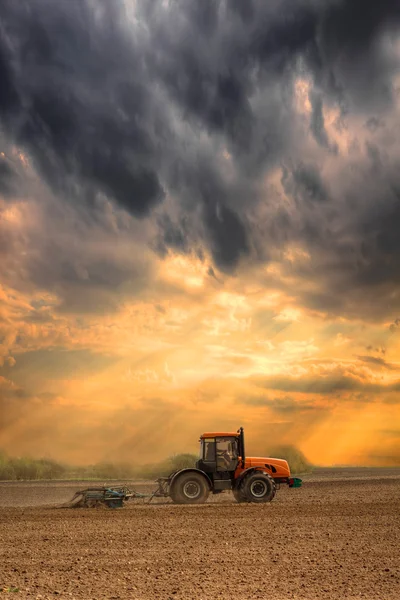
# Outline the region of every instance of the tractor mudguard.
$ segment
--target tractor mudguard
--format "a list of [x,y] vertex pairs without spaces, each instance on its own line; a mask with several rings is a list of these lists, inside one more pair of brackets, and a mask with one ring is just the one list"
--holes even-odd
[[266,470],[259,467],[250,467],[246,469],[235,479],[235,488],[237,489],[240,485],[240,484],[247,475],[251,473],[256,471],[261,472],[267,475],[271,476],[269,472]]
[[207,474],[203,471],[199,469],[195,468],[185,468],[174,472],[170,475],[169,480],[169,489],[171,490],[177,478],[183,473],[194,472],[198,473],[202,475],[206,481],[208,485],[210,490],[212,489],[212,482]]

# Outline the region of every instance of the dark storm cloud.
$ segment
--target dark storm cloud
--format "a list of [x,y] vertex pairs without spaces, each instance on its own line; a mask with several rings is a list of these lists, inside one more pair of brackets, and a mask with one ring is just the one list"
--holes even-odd
[[366,348],[369,352],[374,351],[383,355],[387,354],[386,353],[386,348],[384,347],[375,347],[371,345],[368,345]]
[[[40,289],[46,289],[57,294],[62,302],[54,309],[58,312],[91,312],[102,313],[115,311],[124,297],[124,288],[129,286],[130,290],[137,293],[147,285],[151,277],[151,272],[145,260],[113,252],[114,237],[99,228],[97,234],[103,238],[102,250],[86,245],[84,241],[74,242],[71,235],[58,241],[57,236],[48,235],[44,240],[35,240],[35,245],[41,251],[28,258],[27,263],[31,279]],[[121,233],[118,239],[122,240]]]
[[238,399],[239,403],[254,407],[267,407],[272,409],[276,414],[289,415],[299,413],[305,411],[317,411],[315,404],[306,402],[299,402],[288,396],[281,398],[275,398],[259,397],[246,397]]
[[11,166],[0,156],[0,194],[4,197],[8,197],[13,194],[14,186],[15,173]]
[[274,377],[262,379],[256,381],[259,386],[268,389],[306,393],[309,394],[329,394],[362,389],[364,387],[361,382],[350,377],[342,376],[333,376],[331,377],[305,377],[301,378],[279,377]]
[[[195,3],[197,2],[170,2],[167,10],[153,10],[148,22],[155,44],[149,60],[159,80],[163,82],[171,99],[191,126],[212,135],[217,143],[223,142],[227,147],[242,178],[259,175],[269,166],[277,164],[289,140],[292,117],[290,110],[291,97],[289,84],[293,75],[292,71],[298,55],[313,43],[317,22],[312,9],[303,3],[294,7],[285,2],[275,7],[267,3],[255,3],[246,11],[229,2]],[[142,2],[146,16],[148,3]]]
[[13,381],[16,386],[16,391],[20,388],[28,388],[32,394],[37,386],[42,384],[43,372],[45,372],[50,380],[74,378],[82,378],[94,373],[99,373],[111,365],[115,364],[118,358],[84,349],[74,350],[69,350],[62,348],[53,348],[49,350],[38,350],[28,351],[17,355],[16,364],[11,367],[6,364],[0,368],[0,377]]
[[361,361],[372,365],[375,366],[384,368],[388,370],[398,370],[398,367],[389,363],[384,359],[382,357],[366,356],[358,356],[357,358]]
[[[293,267],[301,281],[298,291],[298,300],[310,308],[332,314],[382,321],[390,319],[395,323],[400,307],[398,291],[400,284],[400,272],[398,268],[400,257],[400,243],[398,233],[398,225],[400,221],[400,176],[400,147],[397,155],[386,159],[385,167],[378,172],[367,162],[356,165],[354,173],[350,177],[347,169],[343,169],[343,179],[330,184],[333,199],[327,204],[325,214],[316,211],[310,212],[303,206],[298,229],[293,237],[307,248],[311,257],[310,261]],[[336,187],[342,190],[341,197],[337,195]],[[300,189],[294,197],[299,198]]]
[[385,0],[379,3],[363,0],[343,1],[336,2],[328,2],[320,30],[321,44],[326,62],[332,68],[325,74],[332,79],[343,98],[347,94],[349,99],[356,101],[359,107],[369,109],[375,106],[385,104],[392,101],[389,76],[397,69],[396,62],[385,56],[384,49],[379,45],[381,33],[396,33],[400,20],[397,0]]
[[182,217],[175,223],[170,216],[166,212],[158,218],[159,232],[154,244],[155,249],[157,253],[164,257],[168,253],[168,249],[170,248],[180,253],[187,254],[190,250],[190,226],[187,218]]
[[376,117],[371,117],[366,121],[365,126],[371,133],[375,133],[376,132],[378,128],[384,127],[384,122],[380,119]]
[[302,199],[317,202],[323,202],[329,198],[328,192],[319,172],[314,165],[307,165],[300,163],[292,169],[282,168],[282,183],[286,192],[297,200]]
[[[33,306],[39,310],[23,315],[27,322],[43,323],[52,321],[56,313],[91,313],[102,314],[115,312],[128,297],[139,294],[151,285],[153,274],[152,266],[141,243],[143,236],[136,222],[121,223],[121,215],[115,213],[110,215],[100,209],[90,218],[90,212],[54,204],[43,188],[32,188],[41,199],[41,210],[31,201],[21,208],[22,219],[30,225],[23,231],[18,227],[13,227],[12,216],[3,218],[0,214],[0,243],[1,283],[20,292],[27,293],[43,290],[55,295],[55,300],[47,307]],[[134,251],[140,247],[140,252]]]
[[[361,309],[365,316],[380,319],[396,317],[399,307],[397,290],[400,284],[400,273],[398,267],[400,256],[400,243],[398,233],[398,224],[400,220],[400,197],[394,186],[400,185],[399,175],[385,169],[378,178],[374,173],[374,181],[370,180],[367,173],[365,180],[360,186],[359,192],[366,201],[366,210],[360,209],[353,224],[352,240],[345,241],[346,232],[344,230],[334,246],[336,267],[335,267],[338,284],[336,299],[338,303],[338,311],[347,312],[354,315]],[[365,295],[369,295],[369,302],[366,302]],[[347,223],[347,236],[349,231]]]
[[[258,173],[257,167],[267,168],[291,153],[289,130],[292,115],[285,102],[287,86],[296,72],[297,61],[301,58],[305,66],[303,73],[310,75],[319,88],[311,94],[312,113],[309,129],[319,145],[330,153],[338,153],[337,146],[328,139],[322,111],[322,103],[338,104],[344,117],[355,111],[363,113],[367,122],[381,123],[381,118],[368,112],[381,113],[388,109],[395,99],[391,78],[396,72],[399,63],[385,54],[382,35],[396,32],[400,21],[396,2],[358,2],[281,3],[279,7],[260,2],[249,3],[245,12],[233,4],[227,4],[227,14],[220,8],[203,29],[201,18],[193,19],[192,4],[172,3],[185,14],[175,30],[173,37],[170,21],[157,22],[153,29],[160,33],[159,43],[163,50],[157,58],[159,76],[164,79],[173,98],[181,105],[185,115],[211,132],[223,135],[238,172],[249,165],[253,173]],[[399,252],[396,244],[398,219],[390,195],[384,192],[389,166],[382,163],[379,147],[370,145],[367,154],[373,166],[381,169],[381,184],[371,189],[369,181],[374,174],[367,163],[357,183],[357,212],[363,217],[354,219],[344,204],[328,207],[325,214],[312,214],[300,208],[299,230],[289,219],[287,237],[300,238],[316,255],[320,250],[326,264],[321,264],[321,293],[303,296],[307,303],[336,312],[354,312],[364,304],[365,289],[374,285],[374,272],[388,288],[383,290],[385,297],[392,292]],[[292,186],[288,195],[317,202],[332,199],[317,165],[300,163],[291,170]],[[265,117],[247,100],[263,90],[267,97],[273,97],[274,85],[278,88],[281,101],[279,107],[268,102]],[[275,143],[275,123],[279,123],[279,140],[271,154],[268,142]],[[229,80],[230,86],[221,87],[220,70]],[[339,222],[339,234],[330,227],[334,218]],[[380,215],[373,214],[373,206],[379,207]],[[331,290],[335,283],[338,288],[336,295]],[[216,36],[215,22],[218,18],[219,28]],[[287,118],[282,127],[282,114]],[[371,225],[376,230],[368,235]],[[356,298],[351,292],[356,287]]]
[[245,228],[237,214],[230,208],[221,204],[214,205],[211,201],[205,208],[205,220],[211,239],[211,249],[216,265],[222,269],[228,267],[234,267],[237,263],[241,254],[246,254],[248,250],[247,236]]
[[[300,57],[308,70],[317,80],[322,91],[337,94],[344,103],[358,90],[359,78],[369,75],[369,99],[375,95],[381,101],[382,90],[372,85],[377,79],[382,80],[396,70],[396,65],[385,59],[376,46],[380,34],[386,27],[393,31],[399,22],[398,5],[395,0],[387,0],[379,4],[362,0],[319,2],[307,1],[266,3],[261,0],[246,3],[246,9],[236,3],[170,1],[168,9],[145,11],[151,31],[157,41],[152,59],[159,77],[165,82],[172,96],[181,106],[185,116],[199,120],[210,132],[223,132],[236,155],[250,151],[254,158],[254,143],[257,129],[264,124],[249,99],[265,87],[271,91],[280,80],[280,91],[285,90],[285,80],[289,79]],[[312,92],[313,112],[311,130],[321,145],[328,146],[322,113],[323,92]],[[269,129],[262,132],[270,136],[280,115],[276,107],[268,117]],[[285,98],[283,93],[279,99],[282,111]],[[280,129],[279,138],[286,133]]]
[[202,147],[198,152],[180,158],[178,163],[171,170],[171,184],[174,189],[179,189],[180,198],[187,212],[179,227],[175,224],[171,229],[171,222],[166,221],[161,228],[165,244],[170,237],[169,246],[176,250],[177,246],[186,251],[201,240],[206,244],[216,265],[222,270],[231,271],[237,266],[241,257],[247,255],[249,251],[248,233],[245,212],[245,203],[254,201],[255,191],[250,184],[248,189],[243,189],[243,183],[237,175],[231,180],[224,174],[222,160],[216,157],[214,164]]
[[393,322],[393,323],[390,324],[389,329],[392,332],[390,333],[394,333],[399,330],[400,326],[400,318],[396,318]]
[[[393,78],[399,67],[394,45],[400,22],[399,0],[302,0],[271,3],[260,0],[214,2],[210,0],[174,0],[164,3],[145,0],[135,3],[135,23],[128,18],[122,2],[3,0],[0,6],[0,116],[6,137],[29,152],[36,168],[56,194],[80,206],[83,202],[96,213],[98,196],[104,195],[136,217],[149,216],[168,194],[174,197],[183,214],[176,219],[168,216],[158,221],[159,236],[154,246],[162,256],[170,249],[186,252],[202,244],[208,248],[218,269],[232,272],[244,257],[266,258],[288,241],[301,242],[318,259],[307,274],[296,270],[299,277],[307,276],[320,284],[302,294],[302,301],[317,308],[327,302],[332,312],[352,312],[366,296],[365,290],[375,285],[384,299],[392,298],[399,276],[399,165],[389,158],[391,126],[389,117],[397,96]],[[323,108],[338,107],[341,115],[336,127],[348,132],[347,120],[361,115],[365,131],[373,136],[350,175],[343,161],[334,180],[321,168],[324,160],[341,161],[340,150],[328,131]],[[270,168],[282,168],[285,194],[296,201],[296,214],[278,208],[260,233],[248,218],[261,202],[274,203],[261,189]],[[294,82],[299,76],[309,80],[311,111],[306,131],[301,130],[294,106]],[[319,155],[302,156],[311,138],[318,147]],[[389,309],[394,311],[398,303],[394,299]]]
[[[359,378],[344,374],[332,375],[306,376],[298,378],[283,376],[273,376],[265,378],[257,377],[253,379],[254,383],[258,386],[265,389],[308,394],[319,394],[324,395],[339,394],[343,392],[363,392],[357,395],[358,402],[367,402],[371,401],[370,394],[379,394],[385,392],[398,392],[400,388],[400,381],[394,383],[385,385],[361,380]],[[394,401],[397,403],[398,399]]]
[[31,313],[24,318],[25,322],[29,323],[38,324],[50,323],[54,322],[54,318],[49,309],[44,310],[36,310]]
[[101,192],[113,198],[132,214],[143,215],[162,198],[164,192],[157,173],[157,144],[165,132],[153,105],[149,79],[144,76],[140,51],[124,32],[120,25],[115,3],[101,2],[94,6],[87,2],[59,2],[55,4],[44,0],[17,3],[6,0],[0,6],[1,21],[0,64],[2,79],[0,106],[5,131],[33,154],[36,166],[57,193],[86,196]]
[[312,112],[310,126],[311,131],[318,144],[324,148],[332,150],[336,154],[338,150],[336,145],[330,142],[326,131],[323,113],[323,100],[321,94],[313,92],[310,99],[312,107]]

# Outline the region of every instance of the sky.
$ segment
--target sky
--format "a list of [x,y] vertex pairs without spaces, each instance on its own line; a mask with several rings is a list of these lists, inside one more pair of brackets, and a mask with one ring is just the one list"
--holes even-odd
[[0,448],[12,455],[46,456],[80,465],[100,461],[151,462],[177,452],[196,451],[201,432],[245,428],[248,452],[263,455],[278,445],[295,444],[314,464],[400,465],[400,14],[397,0],[200,0],[58,0],[1,0],[0,15]]

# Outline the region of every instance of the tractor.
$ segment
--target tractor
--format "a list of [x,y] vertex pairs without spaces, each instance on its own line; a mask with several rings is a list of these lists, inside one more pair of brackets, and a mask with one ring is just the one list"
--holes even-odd
[[282,459],[257,457],[246,457],[245,452],[244,431],[242,427],[236,432],[215,432],[202,434],[200,438],[200,455],[195,467],[182,469],[174,472],[168,477],[158,479],[159,486],[155,495],[169,497],[176,503],[183,504],[198,504],[206,502],[210,493],[217,494],[227,490],[231,490],[237,502],[265,503],[272,501],[280,484],[287,484],[290,488],[300,487],[302,483],[301,479],[291,477],[290,469],[287,461]]
[[200,438],[200,455],[195,467],[176,470],[168,476],[157,479],[158,487],[150,494],[143,494],[125,487],[114,487],[88,488],[77,492],[71,501],[59,506],[64,508],[97,507],[102,505],[112,508],[122,507],[127,499],[147,498],[150,503],[153,498],[170,497],[175,504],[200,504],[206,502],[210,493],[218,494],[230,489],[238,503],[264,503],[272,501],[280,484],[287,484],[291,489],[302,486],[302,480],[291,476],[288,462],[284,459],[256,457],[245,457],[244,429],[240,428],[237,432],[215,432],[202,434]]

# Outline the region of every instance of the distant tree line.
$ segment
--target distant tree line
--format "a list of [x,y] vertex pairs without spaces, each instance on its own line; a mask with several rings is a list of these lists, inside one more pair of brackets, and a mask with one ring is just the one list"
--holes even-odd
[[29,457],[10,457],[0,450],[0,481],[72,479],[114,480],[131,479],[153,479],[160,476],[165,476],[177,469],[194,466],[197,459],[197,455],[185,453],[174,455],[158,463],[143,465],[133,465],[129,463],[120,463],[100,462],[96,464],[87,466],[68,466],[47,458],[34,459]]
[[[100,462],[94,465],[73,467],[62,464],[54,460],[46,458],[35,459],[27,457],[10,457],[5,453],[0,451],[0,480],[50,480],[55,479],[96,480],[120,480],[153,479],[167,475],[176,470],[195,466],[197,455],[188,453],[175,454],[158,463],[141,465],[135,465],[128,463],[120,463]],[[312,466],[298,449],[292,446],[281,446],[267,450],[265,456],[287,459],[293,474],[300,474],[312,471]]]
[[4,453],[0,451],[0,480],[28,480],[51,479],[57,479],[62,478],[67,470],[65,466],[51,459],[44,458],[34,459],[27,457],[9,457]]

